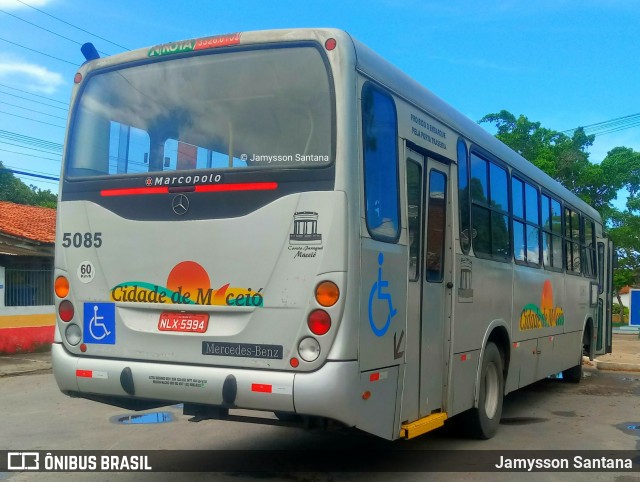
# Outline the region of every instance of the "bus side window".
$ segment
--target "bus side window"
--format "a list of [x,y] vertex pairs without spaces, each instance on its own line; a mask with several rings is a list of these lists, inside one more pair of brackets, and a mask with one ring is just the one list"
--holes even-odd
[[509,208],[508,195],[508,173],[505,169],[472,153],[471,158],[471,175],[470,184],[472,209],[471,213],[473,233],[472,237],[474,253],[481,256],[506,261],[510,259],[511,253]]
[[368,82],[363,88],[362,112],[363,134],[364,178],[364,187],[366,207],[366,222],[369,233],[373,239],[388,242],[395,242],[399,239],[400,229],[398,175],[397,120],[395,106],[393,100],[390,96]]
[[427,244],[427,250],[425,264],[426,276],[426,280],[430,282],[443,282],[445,249],[446,229],[446,209],[447,195],[446,191],[447,179],[445,174],[436,170],[432,170],[429,175],[429,184],[427,220],[427,232],[426,236]]
[[468,254],[471,245],[470,210],[469,206],[470,202],[469,195],[468,164],[467,149],[464,141],[460,139],[457,146],[458,164],[458,196],[460,227],[460,242],[463,253]]
[[407,159],[407,192],[408,214],[409,250],[409,280],[416,281],[419,279],[420,256],[421,248],[420,248],[422,209],[422,169],[419,164]]
[[567,269],[567,271],[577,274],[581,274],[582,270],[580,248],[580,230],[580,214],[577,212],[566,207],[565,210],[565,254]]
[[581,244],[582,262],[584,269],[584,274],[595,279],[597,273],[596,272],[595,233],[595,227],[594,223],[585,217],[582,217],[583,224]]
[[[530,184],[514,176],[512,179],[512,200],[513,222],[514,256],[517,262],[525,263],[531,266],[539,266],[540,260],[540,237],[539,204],[537,188]],[[548,216],[548,201],[547,203],[547,218]]]

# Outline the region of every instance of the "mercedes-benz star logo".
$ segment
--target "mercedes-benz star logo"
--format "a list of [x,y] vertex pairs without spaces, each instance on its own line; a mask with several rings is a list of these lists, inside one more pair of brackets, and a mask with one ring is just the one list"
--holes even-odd
[[184,215],[188,210],[190,205],[189,200],[185,194],[179,194],[173,198],[172,204],[172,208],[175,214],[180,215]]

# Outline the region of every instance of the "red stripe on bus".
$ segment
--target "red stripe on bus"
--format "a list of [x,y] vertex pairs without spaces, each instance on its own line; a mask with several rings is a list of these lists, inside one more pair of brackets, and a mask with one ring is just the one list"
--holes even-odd
[[247,183],[225,184],[220,184],[202,185],[196,186],[195,191],[198,192],[218,192],[243,191],[274,190],[278,188],[278,184],[275,182],[258,182],[254,183]]
[[83,370],[77,369],[76,371],[76,375],[77,377],[92,378],[93,372],[90,370]]
[[140,195],[153,194],[169,194],[169,187],[141,187],[139,188],[131,188],[113,189],[101,190],[101,196],[105,197],[114,196]]
[[272,385],[262,384],[252,384],[252,391],[255,392],[268,393],[272,393]]
[[[195,186],[195,192],[219,192],[242,191],[253,191],[276,190],[279,185],[275,182],[258,182],[254,183],[217,184],[209,185],[203,185]],[[135,195],[166,194],[170,193],[170,187],[162,186],[164,187],[149,187],[131,188],[111,189],[101,190],[101,196],[106,197]],[[194,189],[193,187],[185,187],[184,192]],[[180,192],[174,188],[174,192]]]

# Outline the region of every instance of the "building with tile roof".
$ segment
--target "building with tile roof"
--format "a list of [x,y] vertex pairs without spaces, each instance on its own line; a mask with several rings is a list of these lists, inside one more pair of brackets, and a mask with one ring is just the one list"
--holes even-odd
[[56,214],[56,209],[17,204],[0,200],[0,255],[35,256],[52,257],[54,253]]
[[56,216],[55,209],[24,205],[0,201],[0,354],[7,354],[45,350],[49,348],[53,340],[55,317],[53,297],[53,268]]
[[56,209],[17,204],[0,200],[0,306],[40,306],[53,304],[51,286],[52,286],[55,237]]

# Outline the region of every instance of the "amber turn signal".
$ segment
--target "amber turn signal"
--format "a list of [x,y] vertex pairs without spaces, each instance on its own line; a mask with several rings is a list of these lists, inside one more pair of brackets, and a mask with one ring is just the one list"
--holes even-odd
[[320,305],[324,307],[328,307],[332,306],[337,303],[340,294],[338,286],[334,283],[330,281],[323,281],[317,285],[315,295],[317,301]]
[[58,298],[65,298],[69,293],[69,283],[67,279],[63,276],[59,276],[55,281],[55,293]]

